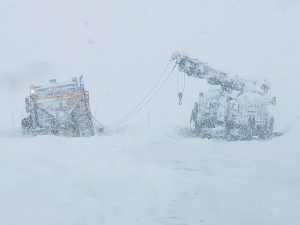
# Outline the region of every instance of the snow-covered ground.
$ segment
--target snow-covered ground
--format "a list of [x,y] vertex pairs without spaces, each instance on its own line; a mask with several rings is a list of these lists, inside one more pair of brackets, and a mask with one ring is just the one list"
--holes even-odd
[[0,193],[0,224],[29,224],[33,225],[48,224],[74,225],[89,224],[203,224],[207,225],[218,224],[246,224],[298,225],[300,220],[300,173],[299,135],[292,133],[267,141],[235,142],[215,141],[181,136],[178,128],[172,128],[156,130],[143,127],[133,127],[100,137],[83,138],[39,137],[26,138],[9,136],[0,138],[0,174],[1,180]]
[[[0,225],[54,225],[112,224],[140,225],[145,224],[196,225],[296,225],[300,224],[300,97],[299,83],[300,35],[300,2],[296,0],[227,0],[164,0],[85,0],[13,0],[0,2],[0,110]],[[50,136],[24,137],[19,134],[20,120],[25,115],[24,100],[30,84],[47,83],[48,79],[66,80],[83,73],[91,98],[92,113],[104,124],[109,125],[126,115],[143,97],[154,84],[174,51],[181,51],[201,60],[225,72],[236,74],[249,79],[269,79],[272,84],[272,94],[277,97],[277,105],[274,109],[276,131],[284,131],[284,135],[265,141],[250,141],[230,142],[202,139],[183,134],[182,130],[188,127],[190,113],[199,92],[211,88],[203,81],[187,77],[182,107],[177,105],[176,73],[172,76],[154,99],[137,115],[117,129],[108,131],[105,135],[88,138],[67,138]]]

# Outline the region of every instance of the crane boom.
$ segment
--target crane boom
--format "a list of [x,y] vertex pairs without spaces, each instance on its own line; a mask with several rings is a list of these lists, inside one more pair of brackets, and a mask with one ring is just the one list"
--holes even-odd
[[176,66],[178,66],[179,71],[183,72],[190,76],[206,80],[209,84],[214,85],[220,85],[223,90],[228,91],[233,90],[241,92],[247,91],[251,91],[261,93],[261,94],[266,93],[270,90],[270,85],[265,81],[261,83],[240,78],[237,76],[233,76],[210,67],[206,64],[196,59],[193,59],[188,56],[178,53],[174,53],[171,58],[171,61],[175,61]]

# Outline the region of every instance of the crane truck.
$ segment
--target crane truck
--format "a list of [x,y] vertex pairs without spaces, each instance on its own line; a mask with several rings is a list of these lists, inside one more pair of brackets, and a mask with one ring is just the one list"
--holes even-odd
[[[195,133],[203,137],[212,138],[222,138],[234,140],[261,138],[267,138],[273,135],[274,117],[271,112],[270,107],[276,105],[276,97],[270,98],[268,94],[271,88],[269,82],[265,80],[260,82],[243,79],[238,76],[233,76],[215,69],[200,61],[179,53],[174,53],[170,60],[174,62],[179,71],[184,73],[188,76],[206,80],[211,85],[217,87],[204,93],[199,93],[199,100],[196,102],[191,114],[190,121],[193,125]],[[179,93],[179,97],[182,98],[182,93]]]
[[21,123],[24,133],[36,135],[39,134],[52,134],[62,136],[92,136],[95,134],[93,121],[89,101],[89,92],[85,90],[82,75],[78,81],[77,76],[68,82],[62,82],[58,83],[55,79],[50,80],[49,84],[45,85],[31,85],[29,95],[25,99],[26,111],[29,115],[25,118],[23,118]]

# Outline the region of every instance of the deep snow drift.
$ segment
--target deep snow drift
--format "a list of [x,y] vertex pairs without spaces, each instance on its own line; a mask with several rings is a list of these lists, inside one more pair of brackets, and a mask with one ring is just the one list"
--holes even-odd
[[[246,224],[298,225],[300,221],[300,175],[299,124],[300,97],[299,85],[300,31],[299,2],[291,0],[267,0],[263,1],[229,0],[154,1],[126,0],[51,1],[16,0],[0,2],[1,33],[0,42],[0,100],[1,104],[0,125],[0,224],[60,225],[89,224],[172,224],[235,225]],[[50,136],[24,137],[18,134],[21,117],[25,115],[24,100],[30,84],[46,83],[53,78],[62,81],[83,74],[91,97],[92,113],[105,125],[109,125],[126,115],[143,97],[156,81],[174,51],[182,51],[223,71],[250,79],[267,78],[272,82],[272,94],[277,97],[277,105],[274,109],[276,131],[285,131],[285,135],[266,141],[229,142],[203,139],[182,135],[181,130],[188,127],[190,113],[199,92],[211,88],[203,81],[188,77],[183,98],[183,105],[179,107],[176,90],[176,73],[170,79],[155,98],[138,114],[117,130],[110,131],[104,135],[87,138],[67,138]]]

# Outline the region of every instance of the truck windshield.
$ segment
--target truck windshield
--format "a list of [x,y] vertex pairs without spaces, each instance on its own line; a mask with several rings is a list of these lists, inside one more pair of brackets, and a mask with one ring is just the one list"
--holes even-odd
[[37,95],[39,97],[47,97],[53,95],[62,94],[74,91],[79,89],[81,88],[77,86],[79,85],[75,83],[70,83],[72,84],[57,85],[53,86],[49,86],[45,87],[46,86],[36,88],[35,91],[35,95]]

